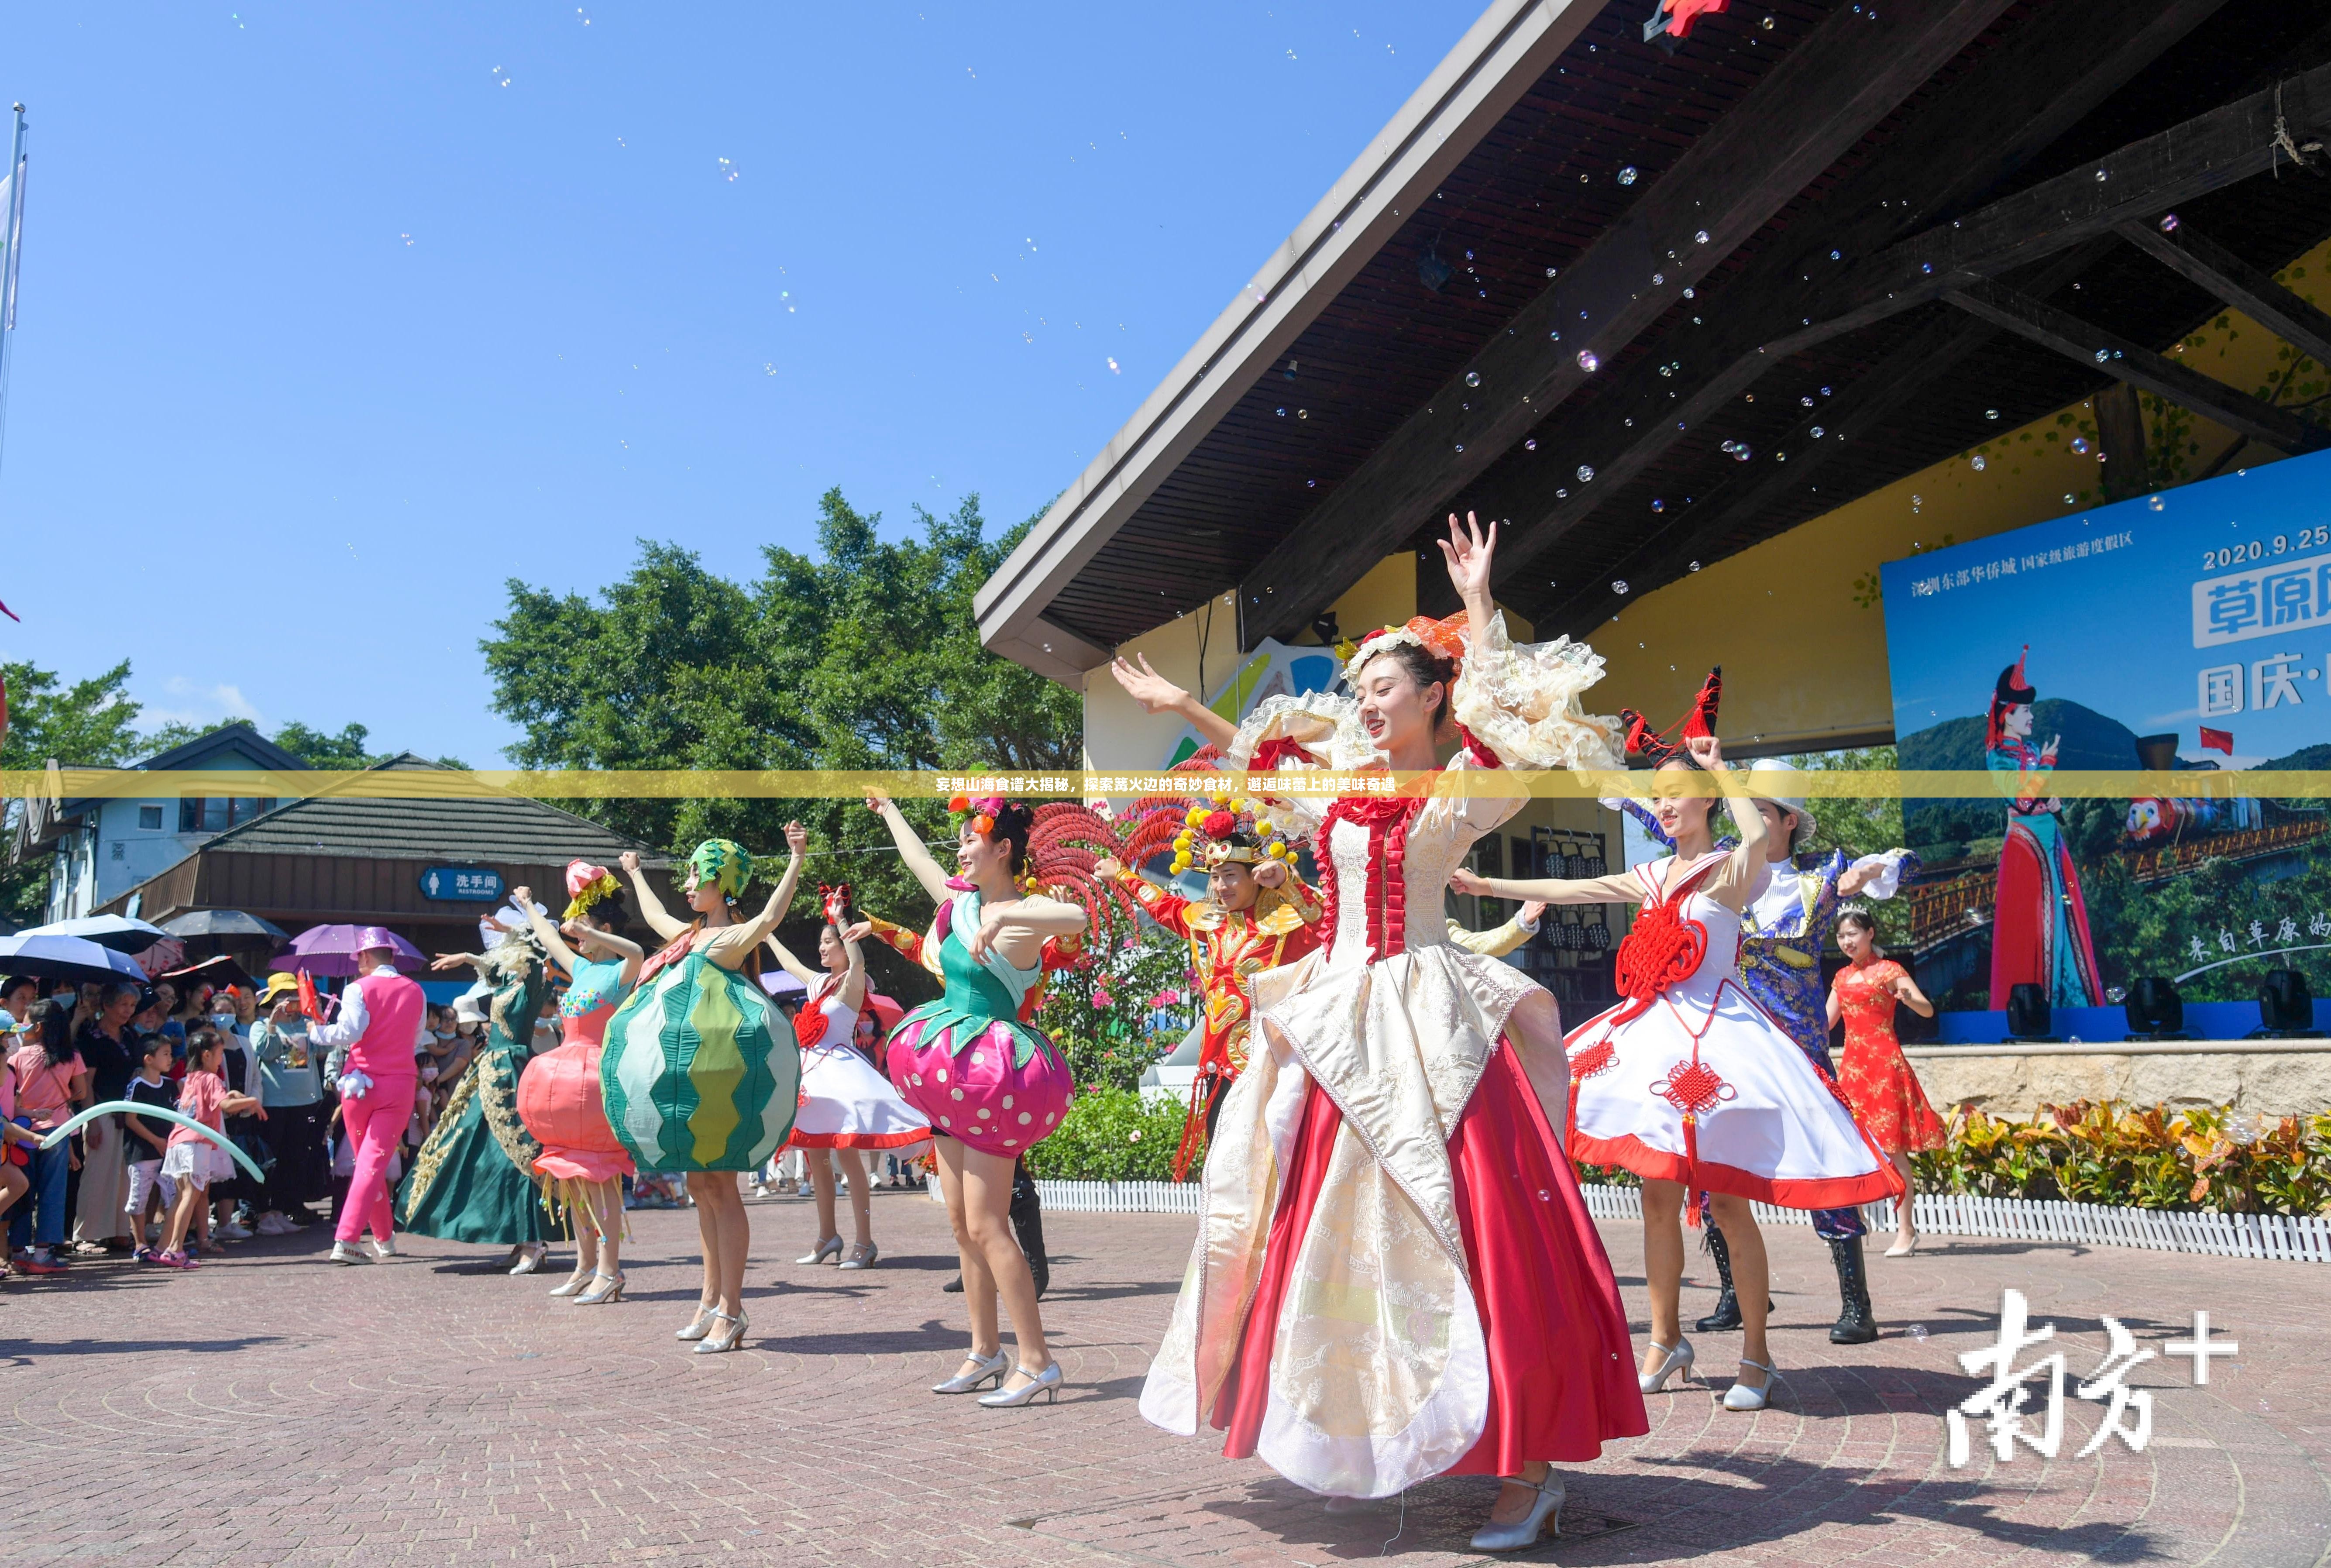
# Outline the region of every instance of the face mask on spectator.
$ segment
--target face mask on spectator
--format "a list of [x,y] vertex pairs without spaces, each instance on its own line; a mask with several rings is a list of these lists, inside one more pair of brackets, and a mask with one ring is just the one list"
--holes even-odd
[[215,1012],[211,1015],[212,1024],[222,1031],[231,1030],[236,1022],[234,1014],[231,1012]]

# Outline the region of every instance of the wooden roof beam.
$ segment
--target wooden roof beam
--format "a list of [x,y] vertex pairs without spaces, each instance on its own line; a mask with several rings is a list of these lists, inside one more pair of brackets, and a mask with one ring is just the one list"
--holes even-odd
[[[1636,594],[1661,586],[1689,573],[1675,563],[1715,556],[1720,544],[1774,504],[1800,489],[1853,442],[1876,432],[1894,415],[1999,336],[1997,328],[1958,314],[1945,314],[1798,422],[1773,450],[1789,454],[1789,462],[1743,466],[1662,528],[1645,535],[1627,554],[1591,583],[1583,583],[1531,618],[1541,632],[1583,635],[1619,610],[1625,600],[1609,584],[1625,580]],[[2111,242],[2095,241],[2052,261],[2028,282],[2029,292],[2044,298],[2073,281],[2111,248]]]
[[1696,284],[1960,52],[2006,8],[2008,0],[1936,0],[1931,4],[1837,10],[1682,156],[1623,214],[1423,407],[1413,413],[1240,584],[1241,646],[1299,632],[1318,610],[1349,587],[1586,381],[1581,351],[1611,356],[1659,319],[1686,287]]
[[2331,117],[2331,65],[2287,80],[1946,224],[1938,224],[1870,258],[1818,296],[1791,302],[1800,320],[1738,354],[1703,384],[1704,394],[1669,404],[1649,360],[1630,374],[1627,401],[1609,396],[1584,434],[1563,438],[1568,452],[1553,460],[1523,494],[1490,500],[1485,509],[1537,522],[1501,547],[1500,581],[1537,575],[1537,560],[1617,485],[1565,498],[1553,494],[1582,461],[1601,479],[1632,479],[1692,425],[1789,356],[1853,330],[2116,230],[2119,225],[2266,171],[2287,159],[2275,139],[2279,128],[2305,144],[2322,135]]
[[2331,431],[2252,396],[2007,286],[1981,280],[1946,291],[1950,303],[1996,326],[2188,409],[2291,455],[2331,446]]
[[2155,222],[2132,222],[2118,226],[2118,234],[2228,306],[2239,309],[2323,366],[2331,366],[2331,317],[2277,282],[2270,276],[2182,222],[2167,232]]

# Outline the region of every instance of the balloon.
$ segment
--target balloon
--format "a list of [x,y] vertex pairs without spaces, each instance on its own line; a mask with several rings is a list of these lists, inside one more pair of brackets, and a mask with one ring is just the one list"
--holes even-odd
[[94,1105],[80,1112],[43,1137],[40,1146],[44,1149],[56,1147],[71,1134],[99,1117],[126,1112],[146,1117],[163,1119],[191,1129],[224,1149],[255,1182],[265,1182],[264,1172],[223,1134],[178,1111],[140,1102],[116,1100]]

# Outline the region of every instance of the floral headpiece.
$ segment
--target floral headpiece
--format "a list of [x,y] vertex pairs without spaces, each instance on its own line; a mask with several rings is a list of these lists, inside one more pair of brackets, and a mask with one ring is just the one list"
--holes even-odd
[[849,924],[851,889],[847,883],[831,887],[821,884],[820,889],[822,915],[826,923],[839,928]]
[[[1257,802],[1216,790],[1204,803],[1193,803],[1188,795],[1156,795],[1135,803],[1136,825],[1127,841],[1123,858],[1127,864],[1138,866],[1170,847],[1173,855],[1172,869],[1176,875],[1195,866],[1210,870],[1223,864],[1257,864],[1266,858],[1293,863],[1297,849],[1289,839],[1258,818]],[[1213,771],[1217,754],[1208,746],[1173,770],[1177,772]],[[1232,841],[1242,834],[1257,841],[1242,845]]]
[[1399,626],[1387,625],[1359,639],[1356,642],[1338,642],[1336,651],[1344,662],[1344,679],[1355,687],[1366,661],[1398,645],[1417,645],[1437,657],[1461,668],[1466,650],[1465,639],[1469,617],[1461,612],[1442,621],[1420,615]]
[[570,862],[566,870],[566,884],[570,894],[570,900],[561,917],[566,920],[578,919],[597,903],[620,890],[620,886],[614,875],[605,867],[593,866],[578,859]]
[[956,794],[949,798],[947,809],[959,815],[969,813],[969,825],[975,833],[985,836],[993,832],[998,817],[1005,808],[1006,803],[1001,796],[971,797],[964,794]]

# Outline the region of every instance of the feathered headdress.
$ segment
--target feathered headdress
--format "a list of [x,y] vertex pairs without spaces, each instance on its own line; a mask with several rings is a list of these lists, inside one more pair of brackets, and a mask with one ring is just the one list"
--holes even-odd
[[1655,767],[1684,752],[1684,741],[1715,736],[1721,694],[1720,666],[1710,670],[1687,714],[1668,728],[1679,730],[1675,741],[1669,740],[1664,731],[1653,728],[1640,712],[1622,708],[1620,717],[1625,727],[1625,752],[1641,755]]
[[[1294,861],[1297,843],[1259,819],[1255,802],[1217,790],[1204,803],[1195,803],[1186,794],[1165,794],[1144,797],[1134,803],[1135,826],[1126,840],[1122,859],[1129,866],[1140,866],[1162,852],[1173,853],[1172,870],[1177,874],[1195,867],[1207,870],[1224,863],[1256,864],[1265,858]],[[1213,772],[1221,754],[1208,745],[1175,767],[1174,772]]]
[[1122,921],[1129,927],[1137,920],[1137,911],[1129,893],[1113,880],[1105,883],[1093,873],[1101,857],[1121,857],[1124,849],[1114,825],[1087,804],[1058,800],[1033,808],[1029,833],[1027,886],[1047,896],[1080,905],[1087,912],[1089,936],[1098,938]]

